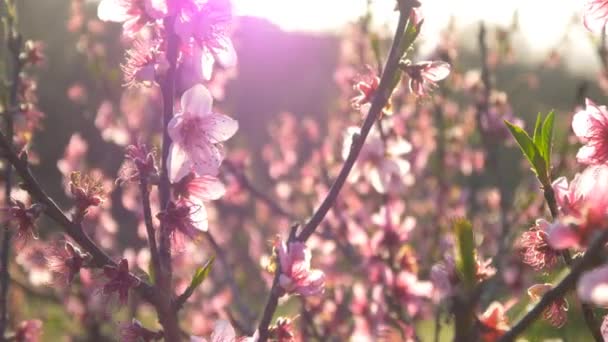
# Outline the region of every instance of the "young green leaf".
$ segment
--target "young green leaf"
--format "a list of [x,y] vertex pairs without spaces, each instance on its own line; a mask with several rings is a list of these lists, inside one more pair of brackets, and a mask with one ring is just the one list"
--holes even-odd
[[[548,170],[546,161],[543,157],[542,153],[527,132],[520,127],[514,125],[507,121],[505,123],[518,144],[524,155],[530,163],[540,182],[544,185],[546,185],[550,183],[547,170]],[[543,134],[539,134],[539,141],[541,140],[540,137]]]
[[202,267],[200,267],[196,270],[189,287],[193,287],[193,289],[196,289],[206,278],[209,274],[212,268],[215,258],[213,255]]
[[541,113],[539,112],[536,119],[535,126],[532,139],[533,139],[533,141],[534,145],[539,146],[539,143],[541,139],[542,124],[543,122]]
[[544,121],[542,128],[542,134],[541,145],[540,150],[544,159],[546,164],[547,170],[550,170],[551,166],[552,141],[553,137],[554,123],[555,118],[555,114],[552,110],[547,116]]
[[456,237],[455,252],[455,263],[456,269],[461,280],[467,289],[471,290],[476,285],[476,271],[475,248],[473,229],[472,224],[467,220],[463,218],[453,221],[453,229]]

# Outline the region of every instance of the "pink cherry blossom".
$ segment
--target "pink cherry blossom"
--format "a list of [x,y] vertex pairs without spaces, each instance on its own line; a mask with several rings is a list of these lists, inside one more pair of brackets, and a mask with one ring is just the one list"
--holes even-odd
[[590,99],[586,99],[586,107],[574,115],[572,122],[573,131],[584,145],[579,150],[577,154],[577,159],[580,163],[587,164],[602,164],[608,162],[608,109],[604,106],[599,106],[594,103]]
[[577,286],[577,293],[581,301],[595,304],[602,307],[608,307],[608,265],[604,265],[582,274]]
[[87,259],[87,255],[79,250],[79,249],[67,241],[64,246],[65,247],[56,246],[51,249],[50,250],[46,257],[49,269],[50,269],[53,275],[54,283],[58,286],[62,287],[69,286],[75,277],[80,271]]
[[197,84],[182,95],[181,100],[181,110],[170,121],[167,129],[173,142],[171,146],[168,163],[170,178],[173,183],[177,182],[192,171],[199,175],[216,175],[224,155],[220,144],[235,134],[238,128],[238,122],[228,116],[212,112],[212,97],[208,90],[201,84]]
[[[546,308],[543,312],[543,318],[549,322],[552,325],[558,328],[562,327],[566,323],[567,319],[567,312],[569,308],[568,302],[563,297],[557,299]],[[528,289],[528,294],[533,301],[537,301],[541,299],[545,294],[554,287],[550,284],[535,284]]]
[[166,0],[102,0],[99,5],[97,14],[100,20],[105,21],[109,21],[123,23],[124,34],[129,37],[135,36],[143,26],[165,16],[168,12],[167,4]]
[[[372,130],[359,155],[358,160],[349,177],[349,181],[353,183],[357,182],[361,177],[365,177],[377,192],[382,193],[386,193],[391,192],[396,193],[401,192],[412,176],[409,173],[411,167],[409,161],[404,158],[412,149],[412,145],[404,139],[398,138],[389,140],[385,143],[381,138],[376,130]],[[359,128],[350,126],[347,130],[342,151],[343,158],[346,159],[350,151],[353,139],[359,132]]]
[[482,326],[481,331],[481,340],[485,342],[492,342],[496,341],[505,333],[509,330],[508,318],[506,314],[506,308],[499,302],[492,302],[488,307],[483,314],[479,315],[478,319]]
[[159,42],[146,39],[138,39],[133,42],[131,49],[127,50],[126,55],[126,62],[121,66],[124,76],[125,86],[129,87],[142,86],[150,86],[156,82],[157,74],[163,70],[167,65],[164,53],[161,51]]
[[193,336],[190,337],[190,342],[251,342],[255,342],[258,340],[257,335],[257,330],[253,337],[237,337],[236,333],[229,321],[225,320],[217,320],[214,325],[214,329],[211,336],[209,340],[201,337]]
[[601,32],[608,21],[608,0],[585,0],[584,8],[583,21],[585,26],[589,31],[596,32]]
[[140,280],[134,276],[129,271],[129,267],[127,259],[122,259],[117,266],[104,266],[103,272],[108,281],[102,288],[102,294],[107,296],[117,292],[121,304],[126,304],[128,297],[128,293],[130,289],[139,286]]
[[551,247],[557,249],[584,246],[596,231],[605,227],[605,221],[608,217],[608,166],[602,165],[597,165],[589,167],[576,177],[567,189],[567,182],[560,179],[555,187],[556,199],[563,211],[567,212],[566,216],[553,224],[548,232],[548,240]]
[[523,233],[519,241],[519,245],[522,250],[523,262],[531,266],[536,270],[540,270],[553,267],[558,261],[560,255],[558,251],[550,247],[548,243],[548,236],[547,232],[550,226],[550,223],[542,219],[538,219],[533,227]]
[[208,223],[207,214],[204,205],[200,205],[181,199],[175,202],[169,202],[167,209],[157,214],[157,218],[165,225],[169,231],[170,236],[172,240],[172,248],[176,251],[181,251],[185,245],[186,240],[197,241],[201,238],[201,233],[208,230]]
[[181,38],[182,42],[188,43],[192,41],[194,49],[200,50],[201,58],[202,75],[206,81],[211,78],[213,66],[215,62],[227,68],[235,66],[237,62],[237,55],[231,40],[228,34],[228,27],[232,19],[232,8],[230,0],[208,0],[200,6],[194,6],[195,11],[182,11],[182,15],[178,16],[175,25],[175,31]]
[[604,316],[601,326],[601,330],[602,336],[605,341],[608,340],[608,315]]
[[275,248],[277,249],[280,265],[280,272],[279,283],[284,290],[288,293],[297,294],[304,296],[312,296],[320,294],[324,291],[325,277],[323,271],[311,269],[311,253],[304,243],[298,242],[289,243],[289,248],[286,243],[277,241]]
[[34,204],[28,207],[22,202],[15,199],[8,207],[0,208],[0,220],[3,225],[9,225],[10,228],[14,230],[14,236],[17,249],[23,248],[30,240],[39,238],[35,222],[44,210],[44,206],[41,204]]
[[426,61],[413,64],[405,64],[403,67],[409,78],[408,86],[409,85],[410,92],[418,96],[423,96],[427,95],[436,87],[436,83],[446,78],[450,74],[451,68],[448,63],[441,61]]
[[173,185],[176,196],[187,199],[192,202],[201,205],[205,202],[220,199],[226,193],[226,189],[223,183],[218,178],[209,175],[197,176],[193,173],[190,173],[179,181]]

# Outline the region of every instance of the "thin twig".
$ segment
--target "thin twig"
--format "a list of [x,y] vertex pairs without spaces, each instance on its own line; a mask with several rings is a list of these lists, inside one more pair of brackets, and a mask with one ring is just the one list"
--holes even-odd
[[[395,83],[395,79],[399,72],[398,66],[403,50],[403,37],[413,5],[406,1],[402,1],[406,5],[400,11],[399,22],[396,29],[388,59],[377,90],[372,101],[371,107],[363,124],[359,135],[353,138],[353,142],[348,156],[324,200],[297,237],[293,230],[288,241],[296,241],[304,242],[311,236],[333,206],[346,180],[356,161],[366,139],[375,122],[391,96]],[[265,342],[268,338],[268,329],[278,303],[281,292],[278,285],[280,273],[280,266],[276,271],[270,292],[258,329],[260,342]]]
[[[68,236],[73,240],[84,250],[91,255],[90,266],[100,268],[107,265],[112,266],[118,265],[90,239],[85,233],[80,223],[72,222],[46,193],[31,172],[28,165],[27,161],[21,159],[10,145],[6,136],[0,132],[0,147],[4,152],[7,159],[13,167],[23,182],[23,187],[35,201],[45,206],[45,214],[63,228]],[[136,289],[142,297],[151,303],[155,304],[154,288],[145,281],[141,281],[139,286]]]
[[506,333],[498,341],[503,342],[514,341],[516,337],[527,329],[532,323],[536,321],[546,308],[557,300],[564,297],[568,292],[575,287],[578,280],[584,271],[593,265],[597,260],[601,253],[604,246],[608,241],[608,230],[602,230],[600,234],[593,240],[583,257],[574,262],[569,274],[564,278],[553,288],[545,294],[537,304]]

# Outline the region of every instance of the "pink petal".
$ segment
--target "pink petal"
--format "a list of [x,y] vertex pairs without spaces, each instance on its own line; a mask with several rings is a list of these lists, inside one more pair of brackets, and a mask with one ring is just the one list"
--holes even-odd
[[192,168],[192,163],[186,152],[179,144],[173,143],[170,148],[169,156],[167,161],[170,181],[174,183],[178,182],[190,172]]
[[219,342],[236,341],[236,334],[233,328],[229,322],[225,320],[218,320],[214,326],[214,330],[210,338],[211,342]]
[[213,71],[213,67],[215,60],[213,53],[206,48],[202,50],[201,55],[201,71],[203,79],[207,81],[211,79]]
[[180,132],[181,127],[183,124],[184,119],[184,115],[181,113],[179,113],[174,115],[172,119],[170,121],[167,127],[168,133],[171,139],[174,143],[180,144],[183,142],[183,138]]
[[559,206],[562,207],[566,204],[565,203],[564,199],[569,197],[569,188],[568,181],[566,177],[563,176],[558,178],[552,183],[552,187],[554,191],[555,195],[557,201]]
[[103,21],[122,22],[127,20],[133,16],[128,13],[129,7],[123,4],[121,0],[102,0],[99,4],[97,11],[98,18]]
[[206,209],[202,202],[197,205],[193,206],[190,215],[190,219],[194,222],[194,226],[197,230],[204,231],[202,232],[208,231],[208,217]]
[[584,164],[593,164],[594,161],[597,154],[597,149],[593,146],[585,145],[581,147],[577,153],[576,157],[578,162]]
[[197,84],[185,92],[184,93],[181,98],[182,111],[190,113],[194,115],[201,116],[209,114],[211,112],[213,101],[213,99],[209,91],[206,87],[201,84]]
[[572,128],[574,132],[584,143],[590,135],[593,127],[593,122],[591,114],[588,110],[582,110],[578,112],[573,116],[572,124]]
[[579,281],[577,288],[577,293],[582,302],[590,302],[603,307],[608,307],[608,266],[605,265],[588,272],[584,273]]
[[227,140],[235,134],[238,129],[238,122],[235,120],[225,115],[212,113],[204,117],[202,126],[205,134],[211,143],[218,143],[223,142]]
[[237,62],[237,56],[236,51],[231,40],[228,36],[221,36],[215,41],[218,46],[214,46],[211,51],[214,56],[216,61],[225,68],[230,68],[236,66]]
[[220,166],[224,156],[221,150],[217,147],[211,144],[200,143],[191,151],[189,151],[189,157],[191,161],[193,171],[198,175],[210,175],[214,176],[218,174]]
[[552,226],[548,233],[548,240],[549,244],[553,249],[560,250],[578,246],[580,240],[578,234],[572,229],[569,226],[558,223]]
[[434,82],[440,81],[446,78],[450,74],[451,68],[450,64],[443,62],[432,62],[430,66],[424,71],[424,77]]
[[161,19],[168,15],[169,11],[167,2],[168,0],[145,0],[144,4],[146,9],[146,13],[150,16],[155,19]]
[[223,183],[217,178],[209,175],[204,175],[206,176],[196,177],[190,182],[188,186],[188,190],[191,195],[199,198],[205,201],[217,200],[224,196],[226,189]]

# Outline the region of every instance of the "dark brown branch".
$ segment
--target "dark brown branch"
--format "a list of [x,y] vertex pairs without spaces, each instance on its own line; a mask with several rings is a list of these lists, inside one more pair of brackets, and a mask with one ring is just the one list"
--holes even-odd
[[151,209],[149,187],[147,179],[143,175],[140,181],[140,189],[142,200],[144,219],[148,239],[148,243],[150,250],[152,263],[154,270],[155,278],[160,268],[159,252],[157,246],[155,230],[153,222]]
[[575,287],[578,280],[583,272],[594,265],[601,253],[603,248],[608,241],[608,230],[602,230],[590,245],[583,257],[574,262],[572,267],[567,276],[563,279],[552,289],[545,294],[537,304],[504,335],[498,341],[503,342],[514,341],[516,337],[527,329],[532,323],[536,321],[546,308],[557,300],[564,297],[567,293]]
[[[166,32],[167,48],[166,53],[169,66],[161,86],[163,99],[163,114],[162,125],[163,133],[161,163],[161,171],[159,189],[161,211],[166,208],[170,199],[170,183],[167,163],[171,141],[168,131],[168,125],[173,116],[177,58],[179,46],[179,38],[175,33],[173,29],[175,17],[168,17],[163,21]],[[159,291],[159,302],[157,306],[160,321],[164,331],[166,340],[174,342],[181,341],[181,332],[177,318],[177,314],[173,308],[172,297],[173,290],[172,285],[171,240],[167,225],[161,223],[159,242],[159,262],[160,266],[157,272],[157,280],[156,285]]]

